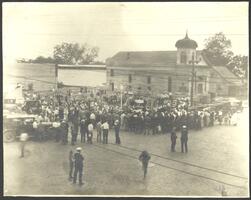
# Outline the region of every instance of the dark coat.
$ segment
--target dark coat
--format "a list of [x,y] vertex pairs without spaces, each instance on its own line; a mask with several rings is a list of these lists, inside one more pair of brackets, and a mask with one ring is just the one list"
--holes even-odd
[[75,166],[76,167],[83,167],[83,162],[84,158],[81,153],[78,152],[74,154]]
[[143,151],[140,155],[139,158],[140,162],[141,160],[143,164],[147,164],[149,161],[151,157],[147,151]]

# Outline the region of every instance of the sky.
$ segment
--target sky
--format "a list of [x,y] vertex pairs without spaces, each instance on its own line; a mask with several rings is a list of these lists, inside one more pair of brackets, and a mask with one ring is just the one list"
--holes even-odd
[[87,43],[92,46],[97,46],[100,48],[98,60],[103,61],[121,51],[155,51],[176,50],[175,46],[176,40],[183,39],[187,30],[189,37],[198,42],[198,50],[203,49],[205,39],[219,32],[223,32],[232,43],[232,51],[236,54],[248,55],[248,2],[160,2],[126,2],[106,3],[102,2],[82,3],[65,3],[5,2],[3,5],[3,62],[11,62],[21,58],[33,59],[39,56],[53,56],[53,47],[64,42],[78,43],[82,44]]

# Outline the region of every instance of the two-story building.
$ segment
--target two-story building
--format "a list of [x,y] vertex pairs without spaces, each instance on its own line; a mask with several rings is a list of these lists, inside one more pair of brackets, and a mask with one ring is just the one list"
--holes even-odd
[[[154,96],[158,94],[171,92],[175,95],[188,96],[191,94],[192,86],[193,84],[193,91],[195,98],[206,96],[217,96],[238,95],[238,89],[241,85],[240,79],[233,74],[226,66],[213,66],[206,57],[203,51],[195,50],[198,46],[196,41],[190,39],[186,33],[185,38],[177,41],[175,45],[177,49],[176,51],[137,51],[119,52],[106,61],[107,77],[107,84],[108,92],[111,91],[123,89],[125,91],[131,91],[131,92]],[[191,75],[194,69],[194,76]]]

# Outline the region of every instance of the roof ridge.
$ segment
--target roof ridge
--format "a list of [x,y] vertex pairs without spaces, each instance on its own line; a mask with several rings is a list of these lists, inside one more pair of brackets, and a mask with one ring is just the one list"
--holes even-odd
[[117,53],[126,53],[130,52],[134,53],[141,52],[177,52],[177,50],[156,50],[158,51],[154,50],[146,50],[142,51],[120,51]]

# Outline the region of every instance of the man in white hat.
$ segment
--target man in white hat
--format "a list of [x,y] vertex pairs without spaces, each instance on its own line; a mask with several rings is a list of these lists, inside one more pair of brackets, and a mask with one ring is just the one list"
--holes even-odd
[[84,158],[82,154],[81,153],[82,148],[81,147],[77,147],[76,150],[77,151],[74,155],[75,166],[74,173],[73,184],[76,184],[77,176],[79,173],[79,185],[83,185],[82,179],[83,167],[83,162]]
[[185,125],[182,126],[181,135],[181,152],[184,153],[184,148],[185,146],[185,151],[187,154],[188,150],[187,145],[188,137],[188,133],[187,126]]

